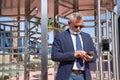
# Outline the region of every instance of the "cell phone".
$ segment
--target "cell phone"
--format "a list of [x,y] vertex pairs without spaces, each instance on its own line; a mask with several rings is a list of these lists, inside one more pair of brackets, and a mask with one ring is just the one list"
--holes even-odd
[[87,55],[92,56],[94,55],[94,51],[89,51],[87,54]]

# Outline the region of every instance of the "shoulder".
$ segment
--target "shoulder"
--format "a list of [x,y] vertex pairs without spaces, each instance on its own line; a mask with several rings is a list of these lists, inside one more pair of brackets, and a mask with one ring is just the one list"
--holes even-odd
[[81,31],[81,35],[85,36],[89,36],[91,35],[85,32]]
[[60,37],[65,36],[71,33],[69,31],[67,28],[67,30],[60,32],[55,35],[55,37]]

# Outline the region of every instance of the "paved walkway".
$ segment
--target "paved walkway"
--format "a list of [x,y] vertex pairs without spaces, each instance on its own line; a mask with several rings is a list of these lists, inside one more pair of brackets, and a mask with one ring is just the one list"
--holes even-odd
[[[30,75],[29,80],[42,80],[40,79],[41,75],[41,71],[37,71],[33,72],[30,72]],[[48,80],[54,80],[54,76],[55,72],[54,73],[54,68],[49,68],[48,71]],[[92,75],[92,80],[96,80],[97,75],[93,72],[92,71],[91,77]],[[24,80],[24,76],[23,75],[19,77],[19,80]],[[105,72],[104,77],[108,78],[108,74],[106,73]],[[16,80],[15,76],[14,78],[10,79],[11,80]],[[112,80],[114,80],[113,77]],[[109,79],[104,79],[107,80]]]
[[[42,80],[40,78],[41,74],[40,76],[41,72],[42,71],[36,71],[34,72],[30,72],[30,75],[29,80]],[[54,80],[54,69],[53,68],[49,68],[48,71],[48,80]],[[19,80],[24,80],[24,76],[23,75],[19,77]],[[16,78],[14,77],[10,80],[16,80]]]

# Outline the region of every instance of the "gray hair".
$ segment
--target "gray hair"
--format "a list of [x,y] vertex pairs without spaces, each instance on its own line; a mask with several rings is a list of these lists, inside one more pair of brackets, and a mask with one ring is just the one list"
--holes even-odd
[[70,21],[74,18],[78,18],[76,19],[79,20],[83,19],[83,15],[82,14],[78,12],[75,12],[71,14],[67,17],[71,20]]

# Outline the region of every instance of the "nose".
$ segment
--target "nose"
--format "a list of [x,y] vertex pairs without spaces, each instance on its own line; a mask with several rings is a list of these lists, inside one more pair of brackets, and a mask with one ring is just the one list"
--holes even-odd
[[80,27],[75,28],[78,30],[79,30],[82,28]]
[[78,32],[82,29],[79,27],[77,29],[76,27],[76,32]]

